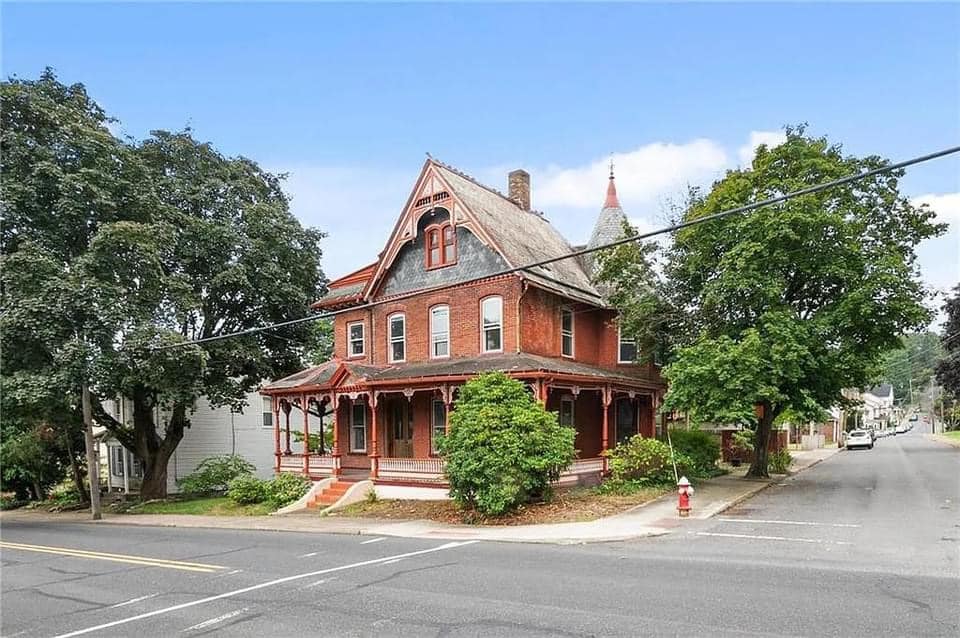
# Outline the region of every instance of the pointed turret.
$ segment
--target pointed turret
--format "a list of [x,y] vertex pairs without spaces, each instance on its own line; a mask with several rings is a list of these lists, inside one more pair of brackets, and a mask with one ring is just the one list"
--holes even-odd
[[[617,240],[624,236],[624,223],[628,220],[618,199],[612,162],[611,161],[606,197],[590,238],[587,247],[592,248]],[[591,273],[595,262],[595,258],[591,253],[590,257]]]

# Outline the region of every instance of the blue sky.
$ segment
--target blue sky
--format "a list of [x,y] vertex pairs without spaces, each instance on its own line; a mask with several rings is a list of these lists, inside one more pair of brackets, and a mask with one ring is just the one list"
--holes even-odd
[[[118,130],[141,139],[153,128],[177,129],[188,125],[227,154],[243,154],[274,170],[289,172],[294,211],[304,222],[327,231],[324,267],[333,278],[376,258],[427,152],[503,190],[508,169],[524,167],[533,174],[533,200],[574,244],[585,240],[604,196],[604,164],[614,152],[623,207],[643,229],[661,223],[664,206],[689,183],[706,184],[749,155],[751,140],[775,141],[782,125],[807,121],[813,133],[826,133],[852,153],[902,159],[960,142],[960,5],[697,4],[343,5],[319,4],[4,4],[2,8],[3,72],[29,78],[51,65],[65,82],[80,81],[119,123]],[[960,225],[960,160],[953,158],[914,168],[903,181],[904,193],[930,202],[944,220]],[[960,280],[960,234],[956,231],[919,247],[925,280],[940,289]]]

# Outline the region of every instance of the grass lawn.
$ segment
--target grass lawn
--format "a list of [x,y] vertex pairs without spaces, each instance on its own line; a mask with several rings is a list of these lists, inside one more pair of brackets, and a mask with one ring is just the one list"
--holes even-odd
[[942,436],[959,441],[960,441],[960,430],[956,430],[954,431],[946,432],[942,434]]
[[267,504],[238,505],[226,497],[202,497],[150,502],[133,506],[125,510],[125,514],[182,514],[220,516],[256,516],[268,514],[276,509],[271,505]]
[[333,516],[412,520],[425,519],[448,523],[464,523],[486,525],[514,525],[588,521],[612,515],[653,500],[674,489],[670,487],[645,488],[633,494],[627,495],[602,494],[594,488],[581,488],[559,490],[550,502],[529,504],[506,516],[490,518],[483,517],[474,512],[461,510],[451,501],[386,500],[356,503],[328,516]]

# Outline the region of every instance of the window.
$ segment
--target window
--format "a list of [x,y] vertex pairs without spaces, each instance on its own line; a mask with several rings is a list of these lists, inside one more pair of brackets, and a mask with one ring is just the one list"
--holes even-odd
[[452,224],[448,222],[437,226],[429,227],[426,231],[426,268],[437,268],[455,264],[457,259],[456,240],[456,231]]
[[498,296],[485,298],[481,303],[482,335],[482,352],[486,353],[491,352],[502,352],[503,348],[502,341],[502,298]]
[[562,397],[560,405],[559,422],[561,426],[574,428],[574,407],[575,405],[573,397]]
[[364,325],[362,322],[347,323],[348,341],[348,357],[354,357],[363,356],[365,352]]
[[266,428],[273,428],[273,422],[272,399],[269,397],[264,397],[262,403],[262,420],[263,418],[262,426]]
[[110,453],[112,470],[110,471],[115,476],[123,476],[124,474],[123,456],[124,448],[111,446],[109,449]]
[[366,404],[361,402],[355,402],[351,404],[351,427],[350,448],[351,452],[366,452]]
[[618,363],[636,363],[638,356],[638,351],[636,339],[627,338],[623,336],[618,327],[619,348],[618,349]]
[[389,341],[389,358],[390,362],[403,362],[405,359],[405,316],[402,314],[396,314],[389,317],[389,331],[388,335]]
[[449,306],[437,306],[432,309],[430,314],[431,358],[443,358],[450,356],[449,343]]
[[574,315],[571,309],[563,308],[561,311],[561,351],[562,356],[570,357],[574,357]]
[[438,454],[437,445],[438,437],[444,436],[446,432],[446,407],[443,401],[439,400],[432,401],[431,438],[431,450],[433,454]]

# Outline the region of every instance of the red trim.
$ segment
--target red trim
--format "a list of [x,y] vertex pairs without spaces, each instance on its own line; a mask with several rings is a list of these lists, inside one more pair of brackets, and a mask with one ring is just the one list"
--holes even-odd
[[[458,253],[457,247],[456,232],[452,222],[448,221],[442,223],[432,224],[424,229],[425,266],[427,270],[441,268],[453,265],[457,263]],[[446,249],[449,245],[453,247],[453,258],[450,262],[446,260]],[[439,260],[435,264],[431,257],[431,253],[435,249],[439,251]],[[447,243],[445,235],[448,228],[451,230],[451,241]],[[438,244],[434,247],[431,242],[435,236]]]

